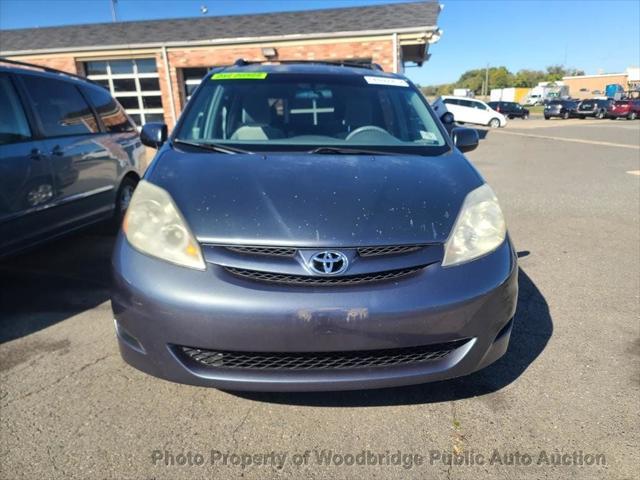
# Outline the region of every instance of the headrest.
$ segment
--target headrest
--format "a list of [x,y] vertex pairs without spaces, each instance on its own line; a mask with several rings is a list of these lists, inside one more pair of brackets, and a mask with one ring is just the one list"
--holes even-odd
[[261,97],[253,97],[246,97],[243,102],[242,115],[242,123],[247,124],[255,124],[268,125],[270,122],[271,114],[267,98]]

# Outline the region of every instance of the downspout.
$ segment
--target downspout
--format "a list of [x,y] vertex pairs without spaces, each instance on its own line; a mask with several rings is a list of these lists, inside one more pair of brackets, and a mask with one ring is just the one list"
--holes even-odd
[[397,73],[399,72],[398,59],[398,34],[393,32],[392,37],[393,59],[393,73]]
[[162,45],[162,52],[163,60],[165,68],[165,73],[166,81],[168,86],[171,111],[171,114],[173,122],[173,127],[177,122],[177,120],[175,107],[173,87],[170,74],[170,70],[168,60],[167,50],[165,45]]

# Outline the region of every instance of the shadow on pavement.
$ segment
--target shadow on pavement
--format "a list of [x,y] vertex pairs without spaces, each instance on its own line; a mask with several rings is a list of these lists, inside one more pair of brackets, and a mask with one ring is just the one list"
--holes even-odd
[[484,128],[474,128],[478,134],[480,140],[485,140],[489,133],[489,130]]
[[98,225],[87,230],[68,236],[13,257],[0,261],[0,343],[10,341],[33,333],[101,304],[109,299],[110,279],[110,259],[115,237],[104,225]]
[[516,380],[541,353],[546,346],[553,332],[553,326],[547,302],[534,283],[521,268],[519,274],[519,296],[513,331],[507,353],[495,363],[486,368],[468,376],[450,380],[405,387],[371,390],[336,392],[271,393],[241,392],[227,392],[234,395],[251,400],[284,404],[336,407],[361,407],[418,404],[451,401],[489,394],[498,391]]

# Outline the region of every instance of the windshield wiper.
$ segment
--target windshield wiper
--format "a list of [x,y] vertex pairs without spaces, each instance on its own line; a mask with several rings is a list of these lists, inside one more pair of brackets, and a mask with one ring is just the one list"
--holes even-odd
[[187,145],[193,147],[216,152],[228,154],[252,154],[253,152],[235,147],[224,145],[212,143],[205,143],[191,142],[179,139],[174,139],[173,142],[177,144]]
[[394,153],[389,152],[372,150],[351,148],[336,147],[330,146],[323,146],[321,147],[317,147],[307,152],[313,154],[333,154],[356,155],[390,155]]

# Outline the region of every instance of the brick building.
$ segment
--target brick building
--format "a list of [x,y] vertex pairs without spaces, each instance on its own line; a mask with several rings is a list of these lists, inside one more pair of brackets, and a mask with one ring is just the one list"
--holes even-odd
[[242,15],[80,25],[0,31],[0,56],[54,68],[86,76],[108,88],[138,124],[164,120],[171,128],[194,88],[209,68],[230,64],[240,57],[250,61],[289,60],[320,60],[379,63],[385,71],[402,72],[406,61],[421,64],[427,60],[429,44],[438,40],[441,34],[437,26],[437,18],[441,8],[437,2],[418,2],[359,7],[249,15]]
[[607,74],[568,76],[563,77],[564,84],[569,87],[570,95],[576,98],[590,98],[594,96],[602,96],[605,92],[606,86],[610,84],[618,84],[622,86],[625,91],[640,91],[640,68],[636,67],[629,67],[622,73]]

